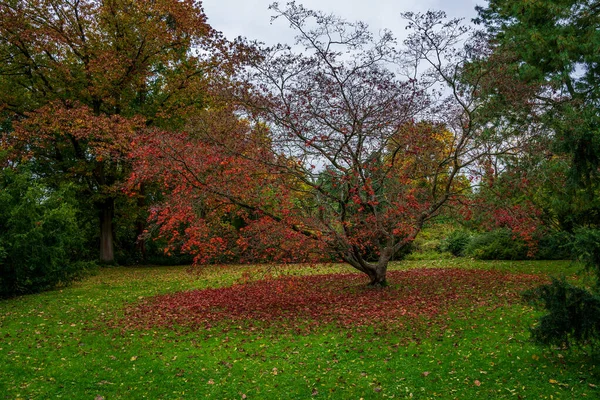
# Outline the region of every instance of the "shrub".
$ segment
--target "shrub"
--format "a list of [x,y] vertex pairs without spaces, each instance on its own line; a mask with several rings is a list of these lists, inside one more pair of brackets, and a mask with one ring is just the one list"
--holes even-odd
[[441,242],[440,247],[441,252],[449,252],[456,256],[464,256],[467,247],[471,241],[471,235],[469,232],[462,230],[455,230],[446,238]]
[[193,255],[182,253],[177,249],[168,254],[165,253],[164,249],[168,247],[166,239],[161,238],[151,238],[146,240],[146,247],[147,257],[145,262],[152,265],[189,265],[193,264]]
[[456,227],[441,218],[439,220],[431,221],[427,223],[416,238],[411,244],[404,257],[395,256],[394,260],[398,260],[406,258],[413,260],[419,260],[447,258],[451,255],[447,254],[443,254],[442,247],[445,239]]
[[476,259],[487,260],[520,260],[527,259],[528,248],[524,241],[519,238],[515,237],[511,231],[507,229],[498,229],[496,230],[476,235],[471,239],[465,250],[465,254]]
[[562,231],[549,234],[544,236],[539,240],[537,253],[535,254],[536,259],[545,260],[560,260],[571,259],[573,253],[572,246],[573,236],[567,232]]
[[577,259],[585,265],[586,269],[594,274],[596,278],[596,290],[600,289],[600,229],[582,228],[575,231],[572,248]]
[[5,297],[19,294],[32,293],[52,288],[58,285],[67,285],[93,266],[90,262],[84,261],[86,253],[84,236],[79,229],[75,195],[67,188],[60,190],[52,190],[38,182],[29,172],[22,168],[18,170],[3,169],[0,173],[0,296]]
[[525,294],[526,298],[539,307],[548,312],[539,319],[537,326],[531,329],[533,339],[540,344],[550,345],[554,344],[569,346],[573,343],[580,345],[589,345],[594,346],[600,338],[600,229],[580,228],[574,234],[571,248],[577,259],[583,263],[588,270],[594,274],[595,284],[591,289],[574,286],[562,280],[554,280],[551,284],[542,286]]
[[585,289],[573,286],[563,280],[555,280],[550,284],[541,286],[525,293],[525,298],[538,307],[548,312],[541,317],[536,325],[531,329],[532,337],[537,343],[548,345],[564,345],[568,347],[573,343],[580,345],[593,344],[600,338],[600,296]]

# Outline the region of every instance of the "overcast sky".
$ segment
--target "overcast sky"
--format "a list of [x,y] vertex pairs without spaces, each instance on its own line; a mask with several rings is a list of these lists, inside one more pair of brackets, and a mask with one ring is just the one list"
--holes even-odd
[[[399,39],[403,39],[405,36],[404,23],[399,14],[406,11],[423,12],[430,10],[442,10],[452,17],[464,17],[467,21],[476,16],[474,8],[477,4],[483,5],[486,0],[309,0],[296,1],[308,8],[333,13],[350,21],[362,20],[368,24],[373,32],[386,28],[392,30]],[[294,35],[289,27],[283,21],[279,20],[270,25],[270,17],[274,14],[268,7],[272,0],[203,0],[203,7],[212,27],[221,32],[229,39],[240,36],[265,42],[268,46],[279,42],[291,44]],[[284,6],[287,1],[279,1],[280,6]]]

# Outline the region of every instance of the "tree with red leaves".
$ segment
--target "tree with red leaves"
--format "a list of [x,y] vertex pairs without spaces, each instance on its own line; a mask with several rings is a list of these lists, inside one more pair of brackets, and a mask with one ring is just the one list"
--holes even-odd
[[[249,226],[261,224],[260,234],[247,239],[251,242],[274,243],[295,242],[294,248],[307,246],[301,239],[320,246],[368,276],[372,286],[385,286],[388,263],[412,243],[426,222],[437,216],[443,207],[455,203],[467,188],[463,173],[475,167],[484,155],[501,154],[517,147],[518,130],[500,132],[481,115],[477,94],[481,89],[481,77],[489,71],[465,70],[473,52],[457,50],[455,45],[466,36],[458,21],[443,22],[442,14],[410,15],[414,30],[405,53],[399,52],[389,31],[375,38],[363,23],[353,23],[290,3],[285,10],[274,4],[275,19],[284,19],[298,32],[296,47],[280,46],[262,50],[240,77],[242,85],[220,105],[214,104],[188,126],[186,134],[157,135],[137,152],[137,179],[165,174],[174,189],[156,211],[160,224],[186,251],[227,251],[226,237],[214,229],[233,231],[223,218],[208,218],[206,211],[234,211],[247,225],[230,237],[243,233]],[[426,95],[426,85],[392,72],[393,65],[417,67],[424,60],[431,63],[426,82],[429,86],[441,81],[452,89],[449,98]],[[454,70],[448,74],[447,61]]]
[[298,215],[292,209],[307,201],[296,193],[300,188],[300,182],[292,182],[292,177],[280,173],[279,162],[273,151],[264,126],[254,126],[236,116],[231,105],[213,103],[212,107],[199,111],[191,118],[185,131],[150,130],[132,154],[135,168],[130,178],[131,188],[150,179],[160,185],[162,199],[151,207],[150,220],[154,222],[160,236],[168,239],[167,251],[181,250],[194,255],[196,263],[224,262],[240,261],[245,262],[268,261],[293,262],[323,259],[319,242],[295,229],[300,222],[294,220]]
[[100,238],[100,260],[108,263],[114,261],[113,224],[116,202],[121,195],[120,186],[129,169],[126,155],[135,136],[147,126],[173,126],[179,124],[188,107],[202,101],[202,90],[208,65],[193,52],[208,48],[216,37],[208,24],[199,2],[191,0],[106,0],[29,0],[23,1],[1,0],[0,8],[0,107],[10,122],[2,132],[1,145],[10,149],[14,162],[28,159],[33,162],[37,175],[56,185],[66,181],[77,185],[83,198],[89,198],[98,215]]

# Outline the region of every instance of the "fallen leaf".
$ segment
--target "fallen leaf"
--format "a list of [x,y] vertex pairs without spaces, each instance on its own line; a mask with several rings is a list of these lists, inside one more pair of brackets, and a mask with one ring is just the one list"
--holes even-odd
[[[196,290],[183,293],[157,296],[153,299],[151,305],[144,303],[126,310],[127,327],[169,326],[174,324],[190,326],[203,319],[208,326],[217,321],[261,320],[265,322],[285,320],[290,328],[305,328],[306,319],[303,314],[314,315],[320,324],[329,324],[339,320],[348,326],[352,325],[371,326],[382,321],[395,321],[401,317],[402,321],[416,318],[420,315],[438,315],[447,311],[448,305],[462,299],[466,301],[476,296],[481,302],[492,301],[490,294],[509,291],[516,302],[520,288],[540,280],[527,275],[507,276],[503,273],[492,271],[470,271],[455,269],[428,268],[418,272],[410,271],[389,271],[389,280],[397,281],[401,287],[403,282],[411,282],[418,287],[427,288],[439,282],[444,282],[444,295],[428,300],[427,306],[407,312],[403,290],[388,290],[385,295],[390,297],[388,306],[374,312],[370,301],[356,303],[356,294],[343,288],[359,284],[361,276],[339,274],[323,276],[306,276],[255,282],[244,285],[235,285],[227,288]],[[278,302],[267,301],[270,297],[264,294],[277,292]],[[309,303],[298,300],[311,298]],[[240,297],[245,300],[240,304]],[[268,344],[260,344],[261,348]],[[305,347],[311,346],[305,342]],[[186,307],[179,306],[186,303]]]
[[428,371],[426,371],[421,374],[425,377],[426,377],[431,373]]
[[476,380],[475,379],[474,384],[479,387],[481,384],[482,383],[478,380]]
[[132,356],[130,360],[130,361],[134,361],[137,360],[138,356]]
[[209,379],[207,383],[208,384],[213,385],[214,384],[214,380],[213,379]]
[[551,379],[550,378],[549,383],[553,384],[557,384],[558,382],[557,380]]

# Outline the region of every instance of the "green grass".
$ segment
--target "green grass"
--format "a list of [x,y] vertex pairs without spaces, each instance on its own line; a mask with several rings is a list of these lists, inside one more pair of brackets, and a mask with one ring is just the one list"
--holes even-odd
[[[352,271],[346,266],[333,265],[325,267],[209,267],[194,275],[179,267],[109,268],[71,287],[41,294],[0,301],[0,398],[73,399],[157,399],[202,398],[225,399],[285,399],[332,398],[336,399],[429,398],[452,399],[509,398],[600,398],[600,367],[598,360],[577,349],[568,352],[537,347],[529,342],[527,329],[535,320],[537,313],[524,304],[499,307],[492,311],[471,307],[454,309],[448,317],[448,329],[441,330],[435,325],[380,330],[376,328],[344,329],[333,326],[322,326],[305,335],[295,335],[272,328],[251,330],[237,324],[222,323],[210,330],[192,331],[175,327],[133,331],[107,327],[106,322],[122,316],[122,307],[148,296],[191,289],[228,286],[246,276],[257,280],[266,275],[299,275]],[[457,267],[572,276],[580,267],[569,262],[551,261],[491,262],[452,259],[448,260],[408,261],[393,265],[393,269],[433,267]]]

